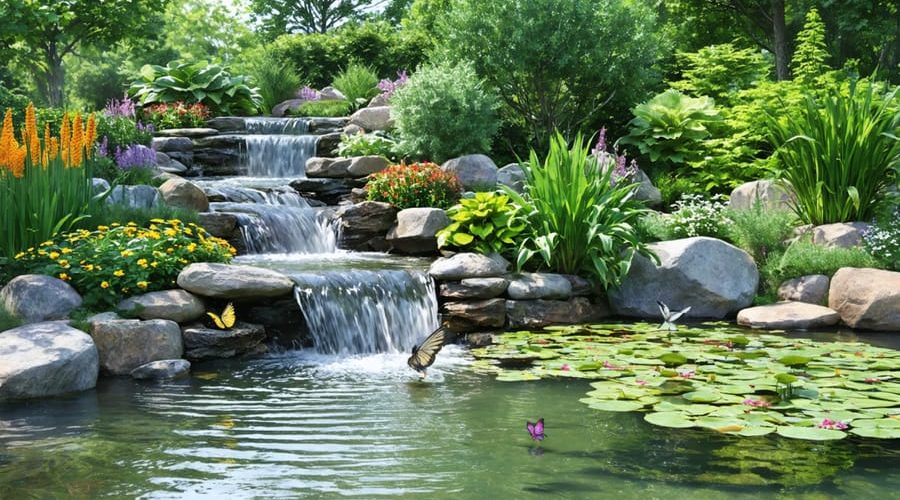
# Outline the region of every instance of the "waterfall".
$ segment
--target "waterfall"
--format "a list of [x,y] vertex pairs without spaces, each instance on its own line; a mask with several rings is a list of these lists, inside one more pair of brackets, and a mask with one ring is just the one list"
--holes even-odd
[[248,175],[256,177],[305,177],[305,165],[307,160],[315,155],[317,136],[308,134],[309,128],[308,120],[301,118],[246,118],[245,122],[248,135],[245,136],[246,151],[244,160],[247,166]]
[[408,352],[412,346],[438,327],[437,304],[433,280],[425,272],[402,270],[381,270],[377,271],[355,270],[294,274],[295,297],[305,318],[317,350],[326,354],[365,354],[385,352]]

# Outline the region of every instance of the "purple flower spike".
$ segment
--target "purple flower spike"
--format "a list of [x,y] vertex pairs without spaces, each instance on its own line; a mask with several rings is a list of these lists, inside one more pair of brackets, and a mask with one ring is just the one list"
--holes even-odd
[[124,149],[117,147],[115,153],[115,160],[118,167],[123,170],[127,170],[136,168],[149,167],[156,165],[156,153],[152,149],[138,144],[129,146]]

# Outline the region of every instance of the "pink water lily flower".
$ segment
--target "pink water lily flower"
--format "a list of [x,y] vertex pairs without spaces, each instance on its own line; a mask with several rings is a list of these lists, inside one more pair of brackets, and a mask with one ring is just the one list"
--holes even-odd
[[602,365],[604,369],[613,370],[622,370],[623,368],[617,366],[607,361],[604,361]]
[[570,371],[570,365],[566,364],[563,364],[560,369],[562,371]]
[[635,382],[638,385],[643,386],[647,384],[647,382],[646,380],[636,379]]
[[682,378],[687,379],[693,378],[696,374],[697,373],[693,370],[685,370],[687,371],[682,371],[678,372],[678,376]]
[[765,400],[748,398],[743,400],[742,404],[756,408],[766,408],[771,407],[771,402]]
[[845,430],[849,427],[847,423],[838,420],[834,420],[826,418],[821,421],[816,427],[823,429],[836,430]]

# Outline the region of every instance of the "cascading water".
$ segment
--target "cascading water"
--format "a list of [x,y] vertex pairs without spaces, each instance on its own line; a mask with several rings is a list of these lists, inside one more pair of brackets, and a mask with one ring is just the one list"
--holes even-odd
[[295,297],[305,318],[317,350],[325,354],[363,354],[409,351],[418,340],[438,327],[437,304],[433,280],[425,273],[419,271],[397,270],[368,271],[356,270],[296,274],[292,276],[296,284]]
[[236,201],[210,203],[210,207],[213,211],[231,213],[235,215],[248,252],[252,254],[273,253],[297,253],[306,254],[331,253],[336,251],[336,234],[327,218],[322,215],[321,211],[311,207],[304,199],[295,192],[287,190],[274,190],[265,192],[248,188],[230,187],[221,187],[216,190],[227,199]]
[[307,160],[315,155],[317,136],[309,134],[309,121],[303,118],[246,118],[245,122],[248,135],[244,136],[246,146],[245,159],[248,175],[256,177],[305,177],[305,165]]

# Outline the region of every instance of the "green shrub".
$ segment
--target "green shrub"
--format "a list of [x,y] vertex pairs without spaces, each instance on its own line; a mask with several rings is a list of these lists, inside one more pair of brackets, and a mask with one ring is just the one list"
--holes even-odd
[[140,80],[134,82],[128,90],[129,95],[135,98],[143,107],[151,104],[181,102],[206,104],[215,114],[238,114],[251,115],[256,113],[262,101],[257,89],[248,86],[248,76],[233,76],[222,66],[205,62],[189,63],[171,60],[166,66],[150,65],[143,66],[139,74]]
[[206,235],[205,230],[191,223],[186,225],[177,219],[168,220],[154,219],[145,229],[132,222],[125,225],[100,226],[94,231],[83,230],[63,235],[43,243],[38,247],[17,257],[17,264],[27,272],[54,276],[69,282],[84,298],[84,307],[115,306],[122,297],[175,287],[177,275],[187,265],[194,262],[229,262],[235,250],[224,240]]
[[509,196],[493,192],[478,192],[471,198],[462,198],[458,204],[450,208],[447,213],[451,220],[451,224],[438,232],[436,236],[439,248],[454,248],[463,251],[473,251],[483,254],[497,253],[510,257],[517,250],[523,239],[527,236],[528,220],[520,207],[511,202]]
[[341,117],[348,116],[351,111],[351,105],[348,101],[342,100],[315,100],[313,101],[308,101],[289,113],[293,116],[324,117]]
[[352,62],[339,73],[335,77],[332,83],[333,87],[342,93],[350,104],[353,111],[365,105],[380,92],[377,87],[379,81],[378,76],[371,67],[356,62]]
[[26,96],[6,88],[2,85],[0,85],[0,113],[5,113],[6,109],[12,109],[13,113],[12,118],[15,123],[23,123],[25,110],[30,101]]
[[302,83],[299,75],[293,65],[277,58],[274,51],[268,48],[264,48],[249,55],[248,67],[249,73],[257,87],[261,100],[261,107],[264,113],[270,113],[273,107],[286,100],[293,98],[296,91],[300,88]]
[[336,151],[338,155],[343,157],[366,156],[382,156],[391,161],[397,161],[399,158],[398,146],[395,141],[383,134],[377,132],[373,133],[363,133],[350,135],[342,134],[341,141]]
[[133,119],[122,116],[108,116],[101,114],[97,119],[97,136],[102,145],[105,141],[107,151],[111,153],[115,151],[116,147],[124,148],[130,145],[137,144],[150,146],[153,138],[152,129],[145,126],[138,126]]
[[819,274],[831,276],[839,269],[843,267],[877,267],[877,262],[867,251],[861,248],[828,248],[811,243],[807,238],[794,243],[787,248],[783,254],[777,255],[768,259],[761,269],[761,273],[769,290],[776,290],[786,280],[806,275]]
[[761,54],[759,50],[747,48],[739,49],[731,44],[721,44],[708,46],[691,53],[680,52],[676,54],[677,65],[681,69],[681,79],[671,82],[671,87],[696,97],[707,96],[714,98],[720,105],[733,104],[733,97],[739,91],[751,88],[766,81],[772,66]]
[[793,77],[798,80],[807,84],[812,84],[816,78],[830,70],[826,62],[829,56],[825,40],[825,27],[817,10],[813,8],[807,12],[803,28],[797,35],[797,47],[793,55],[791,62]]
[[386,202],[391,204],[400,209],[416,207],[423,207],[448,208],[455,204],[461,194],[461,187],[458,180],[454,174],[443,171],[437,164],[426,162],[408,165],[402,164],[392,166],[371,176],[366,186],[368,200]]
[[489,152],[492,138],[500,125],[496,110],[500,104],[495,95],[487,90],[470,65],[466,64],[451,65],[443,63],[422,67],[410,77],[408,83],[396,91],[392,99],[393,111],[396,115],[396,127],[401,150],[410,155],[439,162],[465,154]]
[[757,202],[753,207],[747,210],[729,210],[727,216],[731,222],[727,227],[725,234],[725,239],[731,242],[751,255],[758,264],[766,262],[770,255],[779,254],[784,251],[784,243],[790,236],[797,218],[791,211],[767,209]]
[[726,215],[726,205],[721,196],[715,195],[710,200],[699,194],[693,195],[682,195],[681,199],[673,204],[673,210],[668,220],[672,231],[672,235],[678,238],[705,236],[724,239],[731,221]]
[[[591,275],[605,287],[616,286],[627,273],[635,253],[651,255],[644,244],[638,239],[635,225],[646,211],[633,197],[637,185],[611,182],[613,169],[600,167],[595,156],[589,154],[589,144],[578,134],[570,148],[562,135],[557,133],[551,140],[549,152],[542,163],[533,149],[527,162],[522,164],[526,177],[525,194],[521,195],[508,188],[504,189],[513,201],[526,211],[533,236],[524,240],[517,251],[516,268],[520,269],[527,264],[561,273]],[[532,258],[537,255],[541,262],[532,262]]]
[[640,241],[648,242],[667,241],[679,238],[674,233],[670,221],[671,215],[653,211],[650,212],[641,217],[635,225]]
[[670,89],[635,107],[633,111],[635,117],[630,123],[630,133],[620,142],[638,146],[640,152],[655,163],[672,164],[681,164],[698,157],[699,142],[710,135],[708,126],[722,120],[715,108],[713,100],[707,97],[691,98],[676,90]]
[[861,90],[854,81],[846,95],[838,84],[824,91],[820,99],[808,94],[798,116],[785,115],[779,110],[768,115],[768,129],[770,141],[777,146],[782,168],[782,177],[789,182],[797,198],[794,208],[803,222],[816,225],[870,219],[885,191],[894,181],[900,161],[900,139],[895,135],[900,125],[900,114],[896,110],[896,88],[882,97],[877,95],[873,85],[867,85]]

